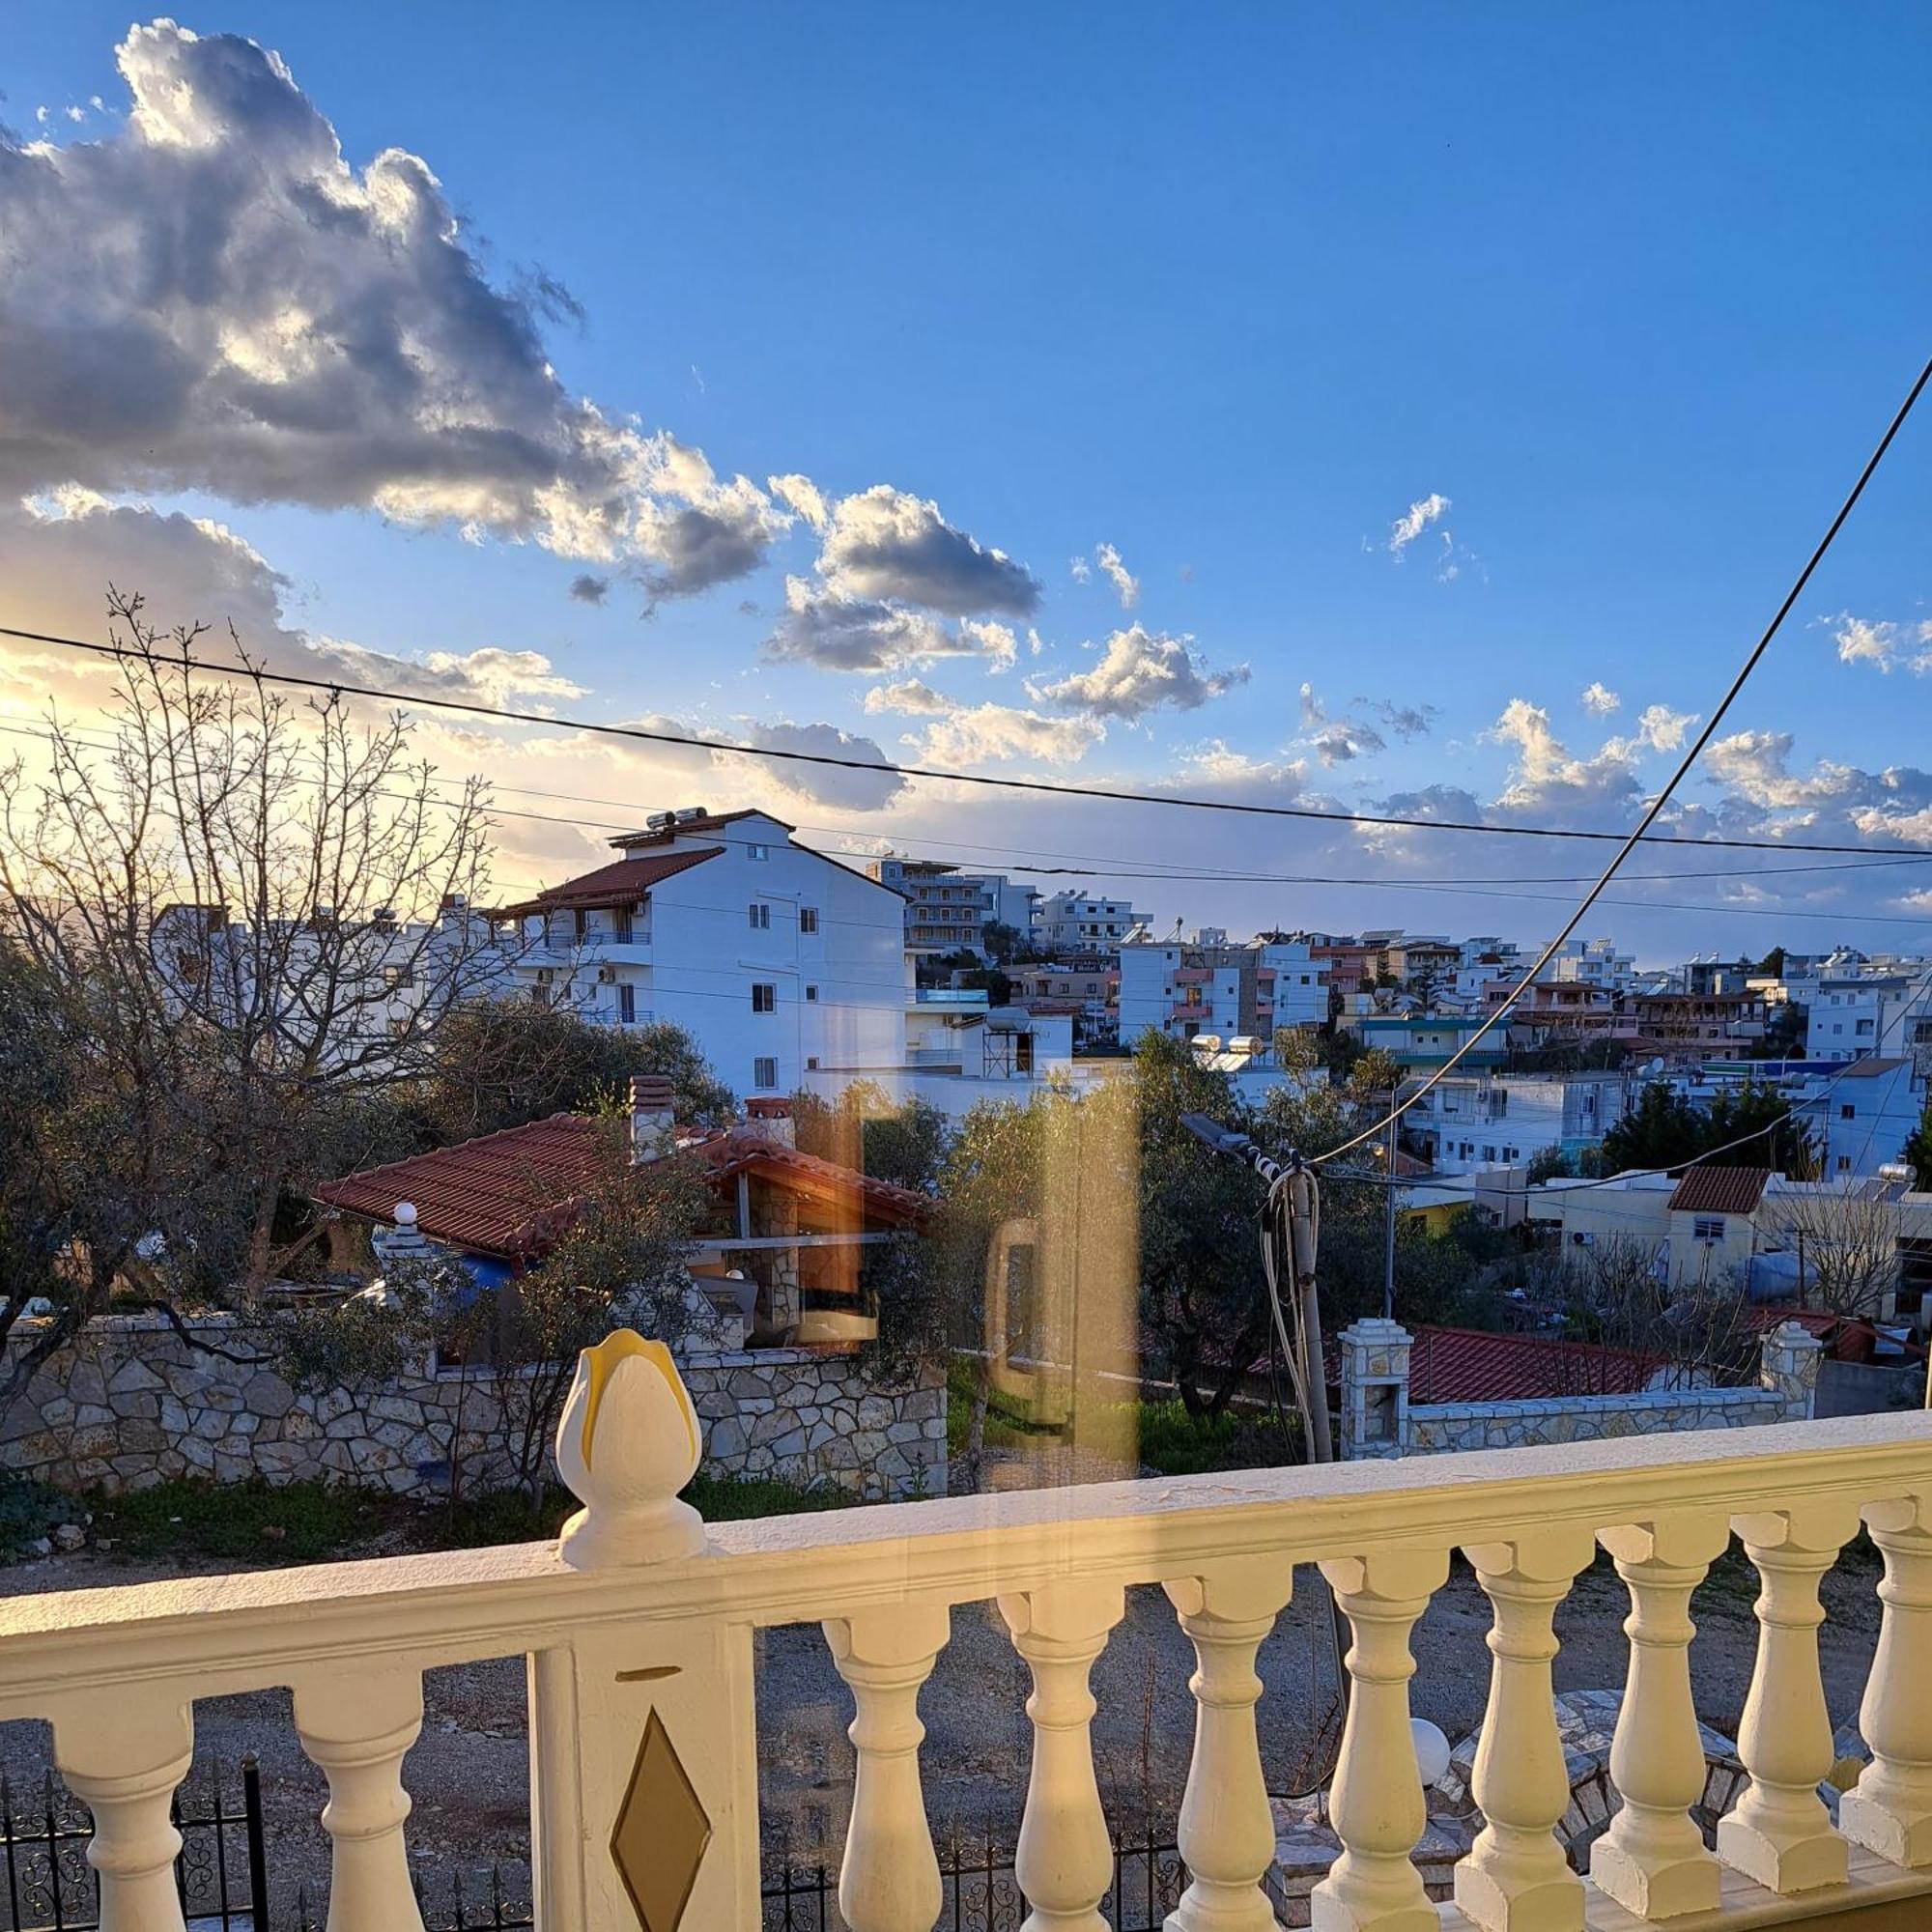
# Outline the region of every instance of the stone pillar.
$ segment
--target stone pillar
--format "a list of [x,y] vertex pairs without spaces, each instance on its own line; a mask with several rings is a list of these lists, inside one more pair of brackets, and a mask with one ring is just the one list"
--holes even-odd
[[1340,1354],[1341,1459],[1397,1458],[1406,1453],[1408,1439],[1408,1377],[1413,1337],[1397,1322],[1381,1318],[1363,1318],[1338,1336]]
[[1822,1349],[1822,1343],[1800,1324],[1790,1320],[1765,1334],[1761,1346],[1760,1383],[1780,1398],[1783,1411],[1780,1420],[1801,1421],[1813,1419]]

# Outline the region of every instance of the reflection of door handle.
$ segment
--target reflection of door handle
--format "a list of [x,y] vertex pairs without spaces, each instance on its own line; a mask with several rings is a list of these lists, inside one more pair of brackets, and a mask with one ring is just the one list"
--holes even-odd
[[[1015,1249],[1032,1247],[1037,1253],[1038,1224],[1035,1216],[1009,1217],[994,1229],[987,1254],[984,1298],[985,1323],[984,1343],[993,1384],[1005,1393],[1031,1400],[1037,1384],[1037,1374],[1012,1367],[1009,1354],[1011,1331],[1010,1309],[1011,1257]],[[1034,1289],[1037,1292],[1037,1262],[1036,1258]]]

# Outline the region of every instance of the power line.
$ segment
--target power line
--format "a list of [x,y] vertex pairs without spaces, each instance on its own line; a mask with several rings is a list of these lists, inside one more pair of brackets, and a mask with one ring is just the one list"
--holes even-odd
[[[1626,835],[1611,832],[1380,814],[1057,782],[742,744],[606,722],[518,713],[500,705],[408,693],[386,688],[197,659],[185,650],[165,655],[168,666],[238,680],[247,680],[526,724],[756,759],[813,765],[870,774],[932,780],[992,789],[1273,818],[1403,830],[1623,843]],[[1868,857],[1872,845],[1692,837],[1649,832],[1678,778],[1644,814],[1636,838],[1649,844]],[[0,636],[122,661],[153,662],[160,653],[1,625]],[[1932,857],[1932,845],[1887,847],[1904,856]],[[1707,725],[1692,753],[1699,752],[1713,733]]]
[[1500,1005],[1407,1100],[1398,1100],[1383,1120],[1317,1159],[1329,1161],[1383,1132],[1447,1075],[1505,1017],[1577,927],[1663,809],[1718,729],[1861,497],[1932,376],[1932,359],[1927,359],[1832,521],[1721,698],[1658,796],[1654,799],[1602,874],[1523,979],[1518,992]]

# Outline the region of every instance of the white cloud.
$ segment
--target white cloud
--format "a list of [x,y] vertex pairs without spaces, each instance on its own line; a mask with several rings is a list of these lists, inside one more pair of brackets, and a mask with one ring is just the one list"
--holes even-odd
[[993,621],[982,621],[969,618],[961,621],[958,628],[961,640],[985,657],[989,671],[996,673],[1013,668],[1018,657],[1018,639],[1011,627]]
[[1401,558],[1409,547],[1433,525],[1437,524],[1453,506],[1451,499],[1440,493],[1432,494],[1411,503],[1406,512],[1393,522],[1385,548],[1392,555]]
[[392,147],[358,170],[344,160],[336,132],[277,56],[236,35],[200,36],[165,20],[130,29],[117,54],[133,104],[127,123],[96,142],[0,148],[0,489],[22,495],[73,480],[101,492],[211,491],[232,501],[372,508],[400,521],[544,544],[561,555],[603,564],[636,562],[652,596],[684,595],[755,567],[792,519],[746,478],[719,479],[700,453],[610,416],[563,388],[541,342],[541,322],[575,310],[571,297],[538,270],[495,284],[435,175],[423,159]]
[[873,715],[895,713],[930,721],[920,737],[907,741],[918,744],[923,761],[966,766],[1026,758],[1056,764],[1074,763],[1105,737],[1105,725],[1091,718],[1057,718],[1023,709],[988,703],[970,705],[953,700],[920,680],[906,680],[868,691],[865,710]]
[[1841,663],[1867,664],[1886,674],[1902,665],[1918,675],[1932,673],[1932,621],[1922,621],[1916,625],[1889,620],[1866,620],[1843,611],[1830,621],[1835,625],[1834,638]]
[[[1326,769],[1385,751],[1387,742],[1374,726],[1357,719],[1333,717],[1310,683],[1305,680],[1299,688],[1299,711],[1303,739]],[[1429,719],[1423,710],[1400,707],[1384,702],[1380,709],[1388,715],[1392,728],[1409,727],[1402,733],[1407,737],[1428,730]]]
[[1696,722],[1696,714],[1672,712],[1665,704],[1656,703],[1645,708],[1638,718],[1636,736],[1641,743],[1658,752],[1674,752],[1682,749],[1689,727]]
[[823,669],[846,672],[880,672],[949,657],[982,657],[998,669],[1013,663],[1017,641],[1006,626],[967,621],[954,628],[927,612],[885,600],[836,595],[801,576],[786,580],[786,608],[765,644],[765,657],[771,661],[809,664]]
[[1001,551],[987,547],[945,520],[936,503],[881,484],[838,500],[831,512],[817,567],[829,592],[843,598],[897,602],[956,616],[998,614],[1026,617],[1037,607],[1041,587],[1030,572]]
[[1138,604],[1141,587],[1139,581],[1127,570],[1117,548],[1110,543],[1102,542],[1095,549],[1095,559],[1099,568],[1113,585],[1122,610],[1131,610]]
[[823,494],[810,478],[796,473],[770,476],[767,480],[770,490],[815,531],[824,531],[830,518],[830,509]]
[[1037,701],[1133,723],[1159,709],[1192,710],[1246,681],[1251,673],[1244,664],[1220,672],[1208,669],[1188,638],[1152,633],[1138,623],[1110,635],[1100,661],[1093,669],[1050,684],[1028,682],[1028,692]]
[[1601,717],[1612,715],[1620,708],[1622,700],[1618,694],[1610,690],[1601,681],[1593,681],[1581,694],[1582,704],[1592,715]]
[[1093,574],[1092,567],[1085,555],[1076,555],[1069,559],[1069,570],[1074,582],[1083,585],[1091,582]]

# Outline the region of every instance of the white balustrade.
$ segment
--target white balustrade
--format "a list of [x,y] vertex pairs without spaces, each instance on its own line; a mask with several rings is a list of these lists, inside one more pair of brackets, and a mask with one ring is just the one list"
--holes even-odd
[[92,1690],[63,1701],[54,1714],[54,1754],[60,1775],[90,1810],[95,1827],[87,1860],[99,1878],[100,1932],[184,1932],[184,1918],[173,1870],[183,1840],[170,1816],[175,1793],[193,1761],[192,1715],[186,1699],[164,1687],[130,1686],[115,1690]]
[[1599,1532],[1628,1588],[1633,1608],[1623,1627],[1631,1641],[1627,1681],[1610,1757],[1611,1776],[1624,1804],[1591,1851],[1590,1875],[1597,1887],[1640,1918],[1662,1919],[1716,1908],[1719,1895],[1719,1870],[1689,1810],[1703,1795],[1708,1770],[1691,1690],[1688,1649],[1696,1632],[1688,1611],[1690,1596],[1730,1540],[1728,1518],[1708,1512],[1683,1512]]
[[826,1621],[823,1627],[838,1670],[854,1694],[856,1714],[848,1732],[857,1753],[854,1795],[838,1888],[839,1909],[851,1932],[931,1932],[943,1903],[942,1880],[924,1809],[918,1752],[925,1732],[917,1713],[918,1696],[950,1634],[950,1606],[939,1601]]
[[1902,1499],[1873,1503],[1862,1512],[1869,1534],[1883,1555],[1887,1572],[1878,1591],[1884,1607],[1880,1637],[1860,1717],[1863,1739],[1874,1756],[1856,1785],[1841,1801],[1840,1821],[1845,1835],[1896,1865],[1916,1870],[1932,1867],[1932,1487]]
[[1168,1932],[1270,1932],[1278,1921],[1261,1884],[1275,1857],[1275,1829],[1258,1745],[1254,1708],[1264,1689],[1255,1668],[1257,1654],[1293,1594],[1293,1564],[1280,1556],[1234,1557],[1164,1585],[1195,1650],[1197,1668],[1189,1684],[1197,1703],[1195,1744],[1179,1816],[1178,1845],[1191,1879],[1176,1912],[1167,1920]]
[[1553,1703],[1551,1666],[1559,1647],[1553,1630],[1554,1610],[1594,1557],[1595,1540],[1589,1529],[1558,1523],[1506,1543],[1467,1546],[1464,1550],[1494,1611],[1488,1644],[1492,1656],[1490,1698],[1473,1769],[1472,1791],[1486,1823],[1467,1858],[1456,1867],[1455,1897],[1465,1916],[1485,1932],[1578,1932],[1584,1921],[1584,1887],[1570,1865],[1555,1830],[1571,1800],[1567,1764]]
[[1718,1824],[1718,1851],[1723,1861],[1774,1892],[1792,1893],[1845,1882],[1848,1869],[1847,1848],[1817,1791],[1833,1765],[1833,1732],[1820,1669],[1817,1631],[1825,1616],[1819,1598],[1820,1581],[1858,1528],[1858,1512],[1850,1504],[1833,1503],[1738,1517],[1732,1524],[1760,1577],[1758,1654],[1738,1739],[1741,1758],[1752,1777],[1733,1811]]
[[403,1758],[419,1738],[424,1716],[420,1672],[377,1670],[350,1675],[338,1671],[298,1681],[294,1689],[294,1719],[304,1751],[326,1774],[330,1795],[321,1818],[331,1842],[331,1872],[327,1932],[423,1932],[412,1884],[403,1828],[412,1806],[402,1780]]
[[1428,1823],[1413,1741],[1407,1688],[1415,1667],[1409,1645],[1409,1633],[1447,1576],[1447,1549],[1424,1546],[1378,1550],[1367,1556],[1323,1560],[1320,1566],[1350,1624],[1353,1641],[1345,1660],[1352,1690],[1329,1803],[1330,1822],[1344,1848],[1341,1855],[1311,1896],[1312,1924],[1318,1932],[1435,1932],[1438,1918],[1410,1858]]
[[1034,1728],[1034,1747],[1014,1874],[1032,1908],[1021,1932],[1108,1932],[1098,1907],[1113,1878],[1112,1843],[1094,1776],[1090,1723],[1096,1707],[1090,1689],[1091,1669],[1125,1610],[1122,1585],[1069,1580],[999,1598],[999,1607],[1019,1653],[1030,1665],[1034,1688],[1025,1707]]
[[[1327,1810],[1343,1848],[1310,1904],[1323,1932],[1553,1932],[1697,1914],[1708,1932],[1822,1919],[1865,1904],[1932,1913],[1932,1416],[1899,1415],[1392,1463],[1251,1471],[701,1526],[675,1503],[696,1427],[671,1364],[627,1341],[592,1359],[574,1398],[564,1453],[587,1502],[564,1553],[548,1544],[0,1600],[0,1719],[51,1719],[57,1765],[92,1814],[105,1932],[183,1932],[170,1802],[191,1760],[194,1700],[293,1686],[298,1731],[329,1780],[333,1932],[417,1932],[404,1855],[404,1759],[418,1730],[423,1671],[504,1655],[529,1658],[533,1861],[545,1932],[753,1932],[760,1917],[755,1655],[760,1629],[820,1623],[852,1696],[858,1769],[840,1886],[854,1932],[929,1932],[941,1896],[920,1780],[920,1699],[956,1605],[996,1602],[1032,1674],[1034,1747],[1016,1865],[1034,1932],[1097,1932],[1114,1858],[1092,1750],[1093,1671],[1135,1584],[1163,1586],[1194,1649],[1195,1741],[1179,1832],[1190,1880],[1168,1932],[1264,1932],[1272,1829],[1255,1726],[1266,1641],[1299,1563],[1320,1563],[1351,1627],[1351,1702]],[[1447,1548],[1465,1550],[1491,1606],[1489,1707],[1471,1783],[1485,1827],[1456,1873],[1454,1905],[1430,1906],[1411,1856],[1427,1817],[1409,1726],[1412,1629],[1444,1578]],[[1569,1794],[1550,1693],[1556,1614],[1597,1536],[1630,1590],[1630,1669],[1610,1764],[1622,1804],[1578,1881],[1554,1837]],[[1690,1594],[1735,1527],[1761,1577],[1758,1655],[1739,1747],[1751,1779],[1711,1856],[1690,1814],[1706,1779],[1689,1667]],[[1874,1756],[1833,1829],[1815,1792],[1832,1749],[1817,1659],[1819,1582],[1860,1511],[1884,1557],[1883,1621],[1861,1720]]]

